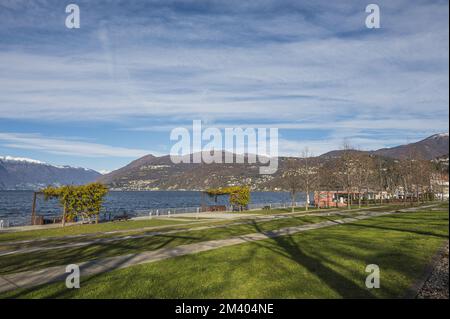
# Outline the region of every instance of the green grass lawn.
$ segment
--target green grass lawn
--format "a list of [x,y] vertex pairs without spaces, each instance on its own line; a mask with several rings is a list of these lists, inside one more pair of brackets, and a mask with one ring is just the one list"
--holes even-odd
[[[242,212],[237,211],[232,213],[241,214],[255,214],[270,215],[292,213],[292,208],[288,206],[289,207],[283,208],[276,208],[268,210],[262,209],[254,210],[240,211]],[[293,212],[303,212],[318,211],[318,209],[314,207],[310,207],[307,211],[304,207],[295,207]],[[321,209],[319,210],[323,210],[325,209]],[[329,210],[331,209],[326,209]]]
[[[394,298],[404,296],[415,280],[421,277],[430,259],[448,238],[448,204],[440,211],[429,211],[405,213],[374,218],[353,223],[305,232],[299,234],[233,246],[196,254],[189,255],[82,278],[81,289],[68,290],[63,283],[56,283],[28,289],[22,289],[2,294],[1,298],[374,298]],[[364,284],[367,274],[364,267],[369,264],[378,264],[381,270],[381,289],[367,289]],[[234,232],[240,233],[237,227]]]
[[[48,238],[51,241],[55,241],[58,237],[84,235],[90,235],[89,238],[100,238],[118,236],[117,234],[102,234],[102,232],[120,231],[124,231],[122,235],[125,236],[134,234],[145,233],[141,228],[151,227],[156,229],[153,230],[158,230],[158,227],[169,229],[187,228],[192,227],[193,222],[206,225],[215,225],[226,224],[231,221],[215,220],[208,218],[184,217],[185,221],[181,220],[177,220],[175,215],[174,220],[157,218],[145,220],[134,220],[118,222],[110,222],[97,224],[81,225],[73,225],[65,227],[24,231],[0,232],[0,245],[17,241],[38,239],[41,241]],[[291,209],[279,209],[270,211],[259,210],[251,211],[248,218],[241,218],[238,220],[252,220],[254,215],[282,215],[287,213],[291,214]],[[306,213],[320,212],[329,211],[330,213],[334,210],[314,210],[306,212],[303,208],[298,208],[295,212],[299,214]],[[64,241],[62,238],[60,241]]]
[[[111,237],[111,235],[104,235],[98,233],[116,231],[129,231],[128,235],[136,231],[142,232],[141,228],[150,227],[159,227],[174,226],[175,229],[178,225],[188,224],[197,222],[202,223],[209,223],[214,224],[227,223],[227,221],[216,221],[206,218],[186,217],[182,217],[184,220],[177,220],[175,215],[174,220],[154,218],[154,219],[124,221],[118,222],[110,222],[97,224],[81,225],[74,225],[63,227],[24,231],[16,231],[0,232],[0,244],[15,241],[39,239],[48,238],[53,239],[57,237],[84,235],[91,235],[96,238],[105,237]],[[243,213],[248,213],[250,219],[254,215],[281,215],[292,212],[290,208],[285,209],[259,210],[240,212]],[[330,211],[331,212],[337,210],[334,208],[318,210],[312,207],[307,211],[302,207],[298,207],[295,211],[297,214]],[[376,205],[370,209],[377,210]],[[348,211],[357,211],[355,209]],[[339,210],[346,210],[344,208]]]
[[[86,246],[70,248],[60,248],[51,250],[0,256],[0,275],[10,273],[31,270],[35,270],[52,266],[83,262],[89,260],[108,257],[172,247],[188,244],[196,243],[209,240],[215,240],[253,233],[275,230],[286,227],[296,226],[343,218],[342,216],[336,215],[328,216],[297,216],[269,221],[253,221],[249,223],[238,225],[222,225],[218,228],[177,232],[173,234],[165,234],[106,243],[99,243]],[[55,240],[54,243],[61,243]]]
[[50,237],[57,237],[90,234],[101,232],[105,232],[121,230],[131,230],[146,227],[156,227],[161,226],[182,224],[191,222],[195,222],[195,220],[189,221],[162,219],[154,218],[156,219],[136,220],[122,221],[83,225],[72,225],[64,227],[24,231],[0,232],[0,243],[21,240],[38,239]]

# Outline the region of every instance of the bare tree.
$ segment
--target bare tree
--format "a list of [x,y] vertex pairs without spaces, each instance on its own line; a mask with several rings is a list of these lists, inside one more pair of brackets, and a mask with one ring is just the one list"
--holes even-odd
[[355,161],[355,152],[352,148],[348,141],[344,141],[342,149],[341,154],[337,163],[337,171],[335,175],[338,181],[342,188],[347,194],[347,208],[351,210],[352,198],[352,192],[354,188],[354,183]]
[[365,153],[361,152],[355,152],[353,159],[353,173],[354,187],[358,193],[358,207],[361,208],[363,194],[368,197],[369,183],[370,178],[373,171],[373,160],[371,156]]
[[317,186],[318,178],[318,169],[312,165],[311,160],[311,155],[307,146],[303,149],[302,154],[300,161],[299,174],[301,186],[301,191],[305,192],[306,196],[305,210],[308,210],[310,202],[310,195],[311,191],[315,191]]
[[321,164],[320,168],[317,173],[317,188],[326,189],[327,195],[326,208],[329,208],[329,204],[328,199],[329,195],[329,191],[337,190],[342,186],[340,186],[338,178],[336,177],[337,173],[336,165],[336,159],[328,159]]
[[378,157],[376,163],[377,175],[376,177],[379,195],[380,204],[383,204],[383,192],[386,190],[387,186],[387,170],[384,164],[386,164],[385,163],[381,157]]
[[399,189],[403,186],[402,179],[402,174],[401,165],[399,160],[383,160],[383,182],[382,187],[388,192],[392,195],[396,192],[399,196]]
[[292,212],[296,211],[295,210],[295,203],[296,195],[300,190],[301,192],[301,183],[299,171],[299,167],[298,163],[296,159],[289,159],[286,170],[283,174],[283,179],[286,187],[289,191],[291,196],[291,202]]
[[415,161],[416,171],[413,179],[416,186],[416,199],[418,203],[421,201],[423,202],[429,198],[427,198],[430,193],[431,189],[432,169],[432,165],[431,161],[419,159]]
[[400,167],[402,181],[404,192],[404,204],[409,196],[410,200],[412,206],[414,197],[416,197],[416,200],[419,201],[420,190],[422,182],[422,179],[420,171],[421,169],[421,162],[415,154],[414,150],[410,149],[405,159],[400,162],[401,168]]
[[403,191],[403,200],[404,204],[406,204],[408,197],[411,196],[412,188],[413,163],[412,159],[404,159],[400,161],[399,160],[398,166],[399,164],[399,171],[401,183]]

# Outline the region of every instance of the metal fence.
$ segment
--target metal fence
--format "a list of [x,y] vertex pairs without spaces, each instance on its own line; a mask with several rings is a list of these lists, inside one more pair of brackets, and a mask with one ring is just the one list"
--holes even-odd
[[201,212],[202,208],[200,207],[179,207],[177,208],[162,208],[143,210],[136,210],[131,213],[131,215],[135,215],[132,217],[147,217],[164,216],[168,216],[176,214],[189,213],[196,213]]
[[[167,216],[185,213],[197,213],[202,212],[202,207],[182,207],[180,208],[164,208],[133,211],[134,217],[148,217],[163,216]],[[259,203],[255,204],[249,204],[247,209],[252,210],[263,209],[267,207],[271,209],[289,208],[292,207],[292,203]],[[303,207],[305,204],[305,202],[295,202],[293,207]],[[232,205],[222,205],[226,207],[226,211],[230,212],[234,210]]]
[[30,223],[30,217],[28,216],[16,216],[18,217],[10,218],[0,218],[0,229],[4,229],[17,226],[29,225]]
[[[289,203],[285,202],[283,203],[265,203],[249,204],[248,207],[251,210],[268,208],[273,209],[277,209],[288,208],[292,207],[292,203],[290,201]],[[294,207],[303,207],[305,204],[305,202],[294,202]]]

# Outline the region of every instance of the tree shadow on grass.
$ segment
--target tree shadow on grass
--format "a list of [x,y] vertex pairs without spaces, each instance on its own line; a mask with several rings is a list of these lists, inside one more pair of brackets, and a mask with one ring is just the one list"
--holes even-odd
[[[69,252],[63,257],[59,256],[56,262],[54,258],[49,260],[43,256],[37,260],[35,260],[31,263],[27,263],[25,259],[20,265],[12,263],[9,267],[14,267],[14,273],[29,270],[38,270],[46,267],[61,266],[75,263],[85,263],[80,271],[83,276],[83,270],[99,263],[102,257],[127,256],[127,257],[118,259],[107,271],[113,270],[120,267],[132,258],[143,251],[152,250],[157,250],[168,246],[177,239],[190,240],[196,240],[196,237],[166,235],[158,237],[164,238],[164,240],[152,245],[151,249],[145,249],[145,245],[142,243],[135,245],[132,243],[123,243],[112,245],[97,245],[93,251],[88,250],[89,246],[84,249],[77,249]],[[15,294],[8,298],[19,298],[39,289],[48,284],[46,284],[22,290]],[[62,274],[50,282],[57,282],[65,279],[68,274]],[[98,276],[96,274],[89,277],[88,281]],[[55,298],[59,296],[49,296],[49,298]],[[115,249],[117,254],[113,253]]]
[[[349,279],[332,269],[328,267],[324,264],[325,259],[321,257],[315,257],[305,252],[294,240],[292,236],[287,235],[270,238],[276,243],[277,248],[259,241],[253,242],[257,245],[265,248],[290,259],[300,265],[304,267],[310,272],[316,275],[326,285],[331,289],[344,298],[372,298],[375,296],[367,289],[362,288]],[[257,224],[254,225],[257,231],[262,232]],[[270,236],[270,232],[264,232],[267,234]]]
[[422,217],[418,218],[418,217],[414,218],[403,216],[389,216],[393,219],[391,220],[393,221],[389,220],[389,223],[405,224],[412,225],[416,225],[423,226],[425,222],[427,224],[425,225],[443,226],[447,226],[449,220],[448,216],[447,218],[438,217],[438,218],[429,218]]
[[147,251],[160,249],[169,246],[177,241],[182,241],[185,245],[199,240],[199,237],[176,235],[157,235],[152,237],[137,239],[133,239],[109,243],[97,243],[90,245],[79,247],[51,250],[38,252],[26,253],[0,257],[1,274],[8,274],[31,270],[35,270],[49,267],[87,261],[91,260]]
[[444,235],[433,232],[428,231],[424,231],[394,227],[381,226],[364,224],[348,223],[346,225],[362,228],[369,228],[385,230],[392,231],[397,231],[401,232],[412,233],[420,235],[431,236],[442,238],[449,238],[449,236],[448,235]]
[[[8,295],[8,299],[27,298],[28,295],[38,291],[45,288],[50,285],[53,285],[59,282],[64,282],[69,274],[70,273],[62,273],[57,276],[47,283],[38,285],[32,287],[26,288],[21,288],[16,292],[12,294]],[[104,271],[89,276],[85,279],[83,279],[83,272],[90,268],[98,265],[99,260],[90,260],[84,264],[80,267],[81,279],[81,286],[83,286],[90,281],[99,276],[105,273]],[[55,291],[46,295],[40,296],[40,298],[45,298],[52,299],[65,297],[70,295],[77,289],[69,289],[61,285],[61,288],[55,287]],[[133,258],[136,254],[132,254],[124,258],[118,259],[117,262],[110,264],[108,271],[119,268]]]
[[[120,258],[115,262],[109,264],[107,269],[96,274],[90,275],[82,281],[83,286],[106,272],[117,269],[129,262],[133,258],[141,252],[135,252],[137,253],[127,254],[123,253],[124,258]],[[96,266],[102,261],[97,257],[100,255],[107,254],[111,250],[111,246],[104,245],[102,248],[95,251],[95,256],[90,255],[83,255],[81,258],[85,258],[88,256],[94,257],[89,260],[84,262],[83,266],[80,268],[82,277],[83,275],[83,270],[89,269],[91,267]],[[51,282],[41,285],[24,289],[19,291],[15,294],[9,296],[8,298],[20,298],[40,289],[50,284],[65,280],[68,274],[62,274],[54,278]],[[173,241],[179,238],[186,239],[196,239],[195,237],[179,236],[172,236],[164,235],[165,240],[158,245],[151,248],[155,250],[163,248],[168,245]],[[71,290],[65,289],[57,290],[55,293],[45,296],[45,298],[60,298],[71,293]],[[60,261],[60,265],[74,263],[73,258],[80,258],[80,255],[76,257],[71,257],[68,259],[64,259],[66,262]],[[128,244],[126,248],[131,248]]]

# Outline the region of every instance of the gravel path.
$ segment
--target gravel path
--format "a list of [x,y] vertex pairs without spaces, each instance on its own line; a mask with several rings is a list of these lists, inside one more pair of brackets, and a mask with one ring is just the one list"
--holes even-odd
[[440,255],[437,259],[431,274],[426,281],[418,293],[417,298],[422,299],[449,299],[449,243],[448,241],[445,247]]

